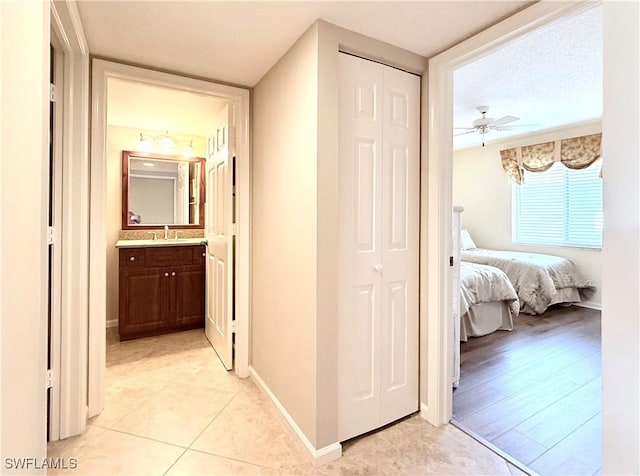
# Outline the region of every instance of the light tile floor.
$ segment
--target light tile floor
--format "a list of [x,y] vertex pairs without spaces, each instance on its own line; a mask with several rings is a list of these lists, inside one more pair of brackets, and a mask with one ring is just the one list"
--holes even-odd
[[77,458],[77,469],[49,471],[49,474],[98,475],[369,475],[502,475],[523,474],[516,468],[453,426],[434,428],[416,415],[379,431],[343,444],[343,458],[316,469],[308,462],[300,445],[289,433],[275,407],[250,379],[241,380],[223,369],[201,330],[191,331],[119,343],[115,332],[109,330],[107,337],[107,382],[104,413],[90,420],[87,430],[83,435],[48,444],[49,457]]

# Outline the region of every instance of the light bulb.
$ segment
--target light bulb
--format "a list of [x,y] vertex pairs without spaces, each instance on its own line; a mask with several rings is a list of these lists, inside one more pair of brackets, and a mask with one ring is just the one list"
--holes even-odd
[[194,153],[192,145],[192,141],[190,141],[188,145],[186,145],[183,149],[183,156],[186,157],[193,157]]
[[159,144],[163,149],[171,149],[175,147],[176,145],[175,141],[168,135],[168,131],[167,131],[166,135],[160,139]]
[[152,145],[150,141],[144,138],[144,137],[141,133],[140,135],[140,139],[138,145],[138,150],[142,151],[147,152],[151,151],[152,147]]

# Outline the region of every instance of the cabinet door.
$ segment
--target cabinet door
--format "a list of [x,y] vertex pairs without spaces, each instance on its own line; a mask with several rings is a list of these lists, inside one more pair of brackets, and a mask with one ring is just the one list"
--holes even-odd
[[205,293],[205,274],[203,266],[185,266],[175,269],[175,276],[171,276],[175,282],[175,313],[170,321],[170,325],[175,328],[200,327],[204,325]]
[[150,335],[167,328],[167,313],[169,308],[168,297],[169,279],[165,270],[157,268],[149,269],[124,269],[120,271],[119,332],[121,339],[141,336],[146,334]]

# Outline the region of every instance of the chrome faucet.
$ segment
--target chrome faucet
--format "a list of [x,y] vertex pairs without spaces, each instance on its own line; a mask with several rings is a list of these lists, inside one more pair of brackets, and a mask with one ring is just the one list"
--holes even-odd
[[157,232],[155,231],[151,231],[148,233],[152,235],[152,240],[157,240]]
[[168,237],[169,227],[170,226],[166,225],[164,227],[164,239],[167,240],[168,240]]

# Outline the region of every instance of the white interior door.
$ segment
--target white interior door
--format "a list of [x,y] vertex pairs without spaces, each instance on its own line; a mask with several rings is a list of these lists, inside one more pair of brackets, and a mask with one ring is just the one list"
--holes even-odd
[[221,111],[214,127],[213,146],[208,153],[206,168],[207,185],[206,216],[205,220],[207,244],[206,275],[206,310],[205,333],[226,369],[230,370],[233,366],[233,233],[234,214],[233,193],[233,166],[232,143],[233,135],[229,133],[233,123],[229,106],[225,106]]
[[380,272],[382,295],[380,351],[381,355],[381,424],[385,424],[417,411],[419,406],[418,367],[418,309],[419,239],[420,113],[420,77],[388,66],[383,66],[383,106],[382,117],[383,125],[381,173],[381,260],[382,268]]
[[419,181],[419,105],[420,85],[418,77],[380,64],[342,54],[340,59],[340,246],[339,349],[339,439],[344,440],[379,427],[418,410],[418,265]]

